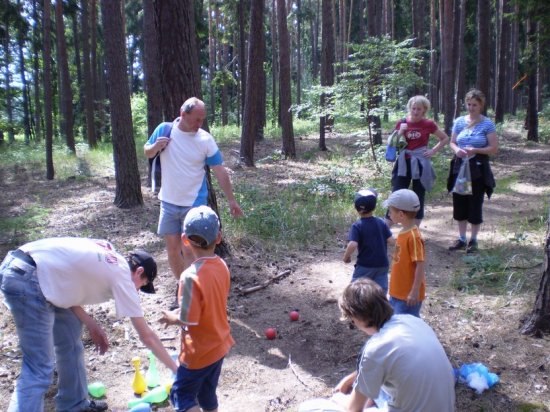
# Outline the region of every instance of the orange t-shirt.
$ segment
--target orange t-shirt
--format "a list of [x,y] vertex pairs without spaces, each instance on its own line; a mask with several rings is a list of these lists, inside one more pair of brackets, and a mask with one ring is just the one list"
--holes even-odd
[[[391,273],[389,289],[389,293],[391,297],[402,300],[406,300],[412,288],[415,276],[416,262],[421,262],[425,260],[425,254],[424,241],[417,226],[415,226],[410,229],[400,232],[397,237],[395,248],[392,260]],[[425,296],[425,281],[421,282],[419,293],[420,300],[424,300]]]
[[191,266],[182,273],[179,284],[178,297],[180,304],[180,318],[187,326],[187,330],[182,330],[181,343],[180,363],[190,369],[200,369],[210,365],[223,358],[235,343],[230,333],[230,328],[227,316],[227,300],[230,289],[230,273],[224,261],[217,256],[198,258]]

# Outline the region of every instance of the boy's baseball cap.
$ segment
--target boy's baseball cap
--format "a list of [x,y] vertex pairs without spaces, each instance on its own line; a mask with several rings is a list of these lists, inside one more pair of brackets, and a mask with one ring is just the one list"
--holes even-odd
[[155,261],[151,255],[145,251],[137,249],[139,250],[130,251],[129,255],[133,262],[139,266],[143,267],[143,268],[148,280],[148,283],[140,288],[141,291],[147,293],[155,293],[153,282],[157,275],[157,265]]
[[[200,206],[191,209],[186,215],[183,226],[184,233],[193,245],[204,248],[210,245],[216,241],[220,228],[220,223],[217,215],[209,206]],[[191,239],[191,235],[199,238],[203,241],[198,242]]]
[[414,191],[407,189],[401,189],[392,193],[386,201],[384,201],[383,205],[386,209],[391,206],[397,209],[405,211],[416,212],[420,209],[420,203],[419,199],[417,195]]
[[355,195],[354,205],[357,211],[367,213],[373,211],[376,207],[378,193],[374,189],[370,188],[371,189],[362,189],[358,191]]

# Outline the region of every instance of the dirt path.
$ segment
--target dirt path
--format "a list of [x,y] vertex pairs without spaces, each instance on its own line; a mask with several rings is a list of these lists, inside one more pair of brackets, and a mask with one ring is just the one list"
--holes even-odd
[[[517,329],[521,318],[531,306],[540,275],[541,238],[528,230],[540,216],[550,189],[550,147],[540,145],[526,146],[511,134],[501,139],[503,148],[493,168],[503,188],[510,181],[509,189],[496,192],[485,208],[486,220],[480,238],[481,249],[493,249],[509,243],[512,249],[502,258],[530,256],[529,263],[513,258],[510,265],[534,266],[523,280],[529,287],[519,293],[508,295],[466,293],[451,287],[451,282],[466,269],[462,254],[448,252],[447,247],[456,235],[456,225],[452,222],[450,197],[442,194],[430,199],[421,229],[426,238],[428,261],[428,296],[421,315],[437,332],[454,366],[472,362],[482,362],[500,375],[501,384],[479,396],[462,385],[457,385],[457,411],[516,411],[526,402],[540,405],[540,411],[550,408],[548,378],[550,343],[548,339],[533,339],[519,335]],[[281,258],[252,245],[235,251],[229,262],[232,274],[232,291],[229,307],[232,329],[237,344],[225,361],[219,389],[220,411],[291,411],[304,399],[328,395],[338,379],[354,368],[355,358],[365,337],[339,320],[337,299],[351,277],[352,267],[341,262],[347,227],[341,229],[331,246],[308,245]],[[161,241],[154,234],[158,203],[149,193],[145,195],[146,206],[141,210],[121,211],[111,205],[114,181],[110,178],[100,177],[84,181],[49,182],[38,181],[24,167],[17,170],[2,170],[5,197],[0,201],[0,217],[16,214],[39,198],[51,208],[51,218],[44,235],[73,235],[106,237],[126,247],[145,246],[158,256],[161,278],[156,296],[142,298],[148,317],[171,350],[176,353],[179,343],[176,330],[160,330],[155,321],[173,294],[173,286]],[[145,362],[145,352],[126,321],[116,321],[112,303],[93,307],[92,313],[106,327],[113,346],[107,356],[94,355],[88,340],[87,358],[89,381],[102,380],[108,388],[107,399],[113,411],[123,411],[131,397],[132,368],[128,360],[138,353]],[[5,410],[20,361],[9,311],[2,307],[0,316],[0,410]],[[309,166],[277,162],[259,166],[254,172],[236,169],[234,179],[245,179],[252,174],[254,181],[262,182],[262,175],[277,173],[303,173]],[[245,296],[238,292],[286,269],[292,269],[289,275],[264,289]],[[19,242],[15,231],[0,238],[1,255]],[[278,339],[266,341],[263,332],[268,326],[278,329]],[[297,140],[299,151],[315,145],[315,140]],[[328,144],[352,146],[352,141],[333,137]],[[299,321],[291,322],[287,313],[296,308],[300,313]],[[51,397],[56,393],[53,387],[48,396],[48,410],[53,410]],[[164,379],[169,380],[168,372],[160,367]],[[166,403],[156,410],[172,410]],[[268,153],[275,146],[262,148]]]

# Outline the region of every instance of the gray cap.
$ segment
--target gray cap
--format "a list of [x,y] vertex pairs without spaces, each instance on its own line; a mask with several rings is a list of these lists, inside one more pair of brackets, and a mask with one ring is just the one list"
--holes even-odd
[[407,189],[401,189],[392,193],[386,201],[384,201],[383,205],[386,209],[391,206],[397,209],[405,211],[416,212],[420,209],[420,203],[419,199],[417,195],[414,191]]
[[[186,216],[183,225],[183,230],[188,239],[196,246],[205,248],[216,241],[220,228],[220,223],[217,215],[209,206],[201,206],[190,209]],[[190,237],[201,238],[198,242]]]

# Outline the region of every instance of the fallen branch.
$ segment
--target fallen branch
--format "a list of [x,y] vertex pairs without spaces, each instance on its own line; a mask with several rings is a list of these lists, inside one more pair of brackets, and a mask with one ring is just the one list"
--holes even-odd
[[270,285],[270,284],[279,280],[287,276],[291,273],[291,269],[288,269],[267,280],[258,285],[253,286],[245,289],[242,289],[238,288],[239,293],[243,295],[247,295],[257,291],[265,288]]
[[288,365],[291,370],[296,377],[299,382],[311,392],[312,392],[312,390],[300,377],[297,372],[294,368],[291,359],[291,354],[289,354],[288,361]]

